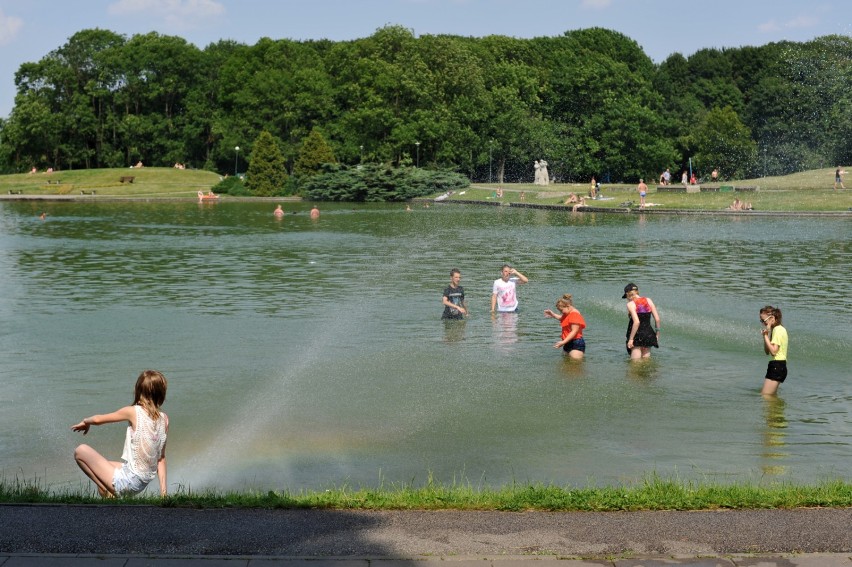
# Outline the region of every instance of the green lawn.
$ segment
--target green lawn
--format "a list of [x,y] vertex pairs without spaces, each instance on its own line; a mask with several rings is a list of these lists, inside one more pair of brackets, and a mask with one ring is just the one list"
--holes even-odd
[[[0,175],[0,195],[8,195],[10,191],[20,192],[24,195],[77,195],[95,193],[94,198],[105,197],[192,198],[199,190],[207,192],[221,180],[220,175],[207,171],[147,167],[139,169],[104,169],[76,170],[64,172]],[[658,209],[724,210],[737,197],[750,202],[756,211],[852,211],[852,177],[845,191],[833,191],[834,168],[803,172],[779,177],[726,181],[720,184],[744,187],[758,186],[759,192],[713,193],[657,193],[655,184],[649,185],[647,203],[656,203]],[[504,195],[500,202],[523,202],[539,204],[562,204],[571,192],[583,195],[588,193],[588,184],[567,184],[559,183],[544,187],[528,184],[503,184]],[[630,201],[637,205],[639,200],[635,185],[607,184],[602,186],[602,195],[612,199],[589,201],[591,206],[603,208],[620,208],[623,203]],[[461,196],[458,191],[451,199],[493,201],[498,184],[472,184]],[[120,177],[134,176],[133,183],[120,183]]]
[[[735,197],[748,202],[758,211],[852,211],[852,177],[846,190],[833,191],[834,167],[797,173],[786,176],[727,181],[706,186],[731,185],[735,187],[759,187],[759,192],[658,193],[655,184],[650,184],[646,202],[658,204],[654,208],[667,209],[722,210],[730,206]],[[564,184],[560,183],[544,187],[528,184],[503,184],[504,195],[500,202],[522,202],[544,204],[562,204],[572,191],[579,196],[588,195],[589,184]],[[613,199],[588,201],[589,206],[604,208],[620,208],[623,202],[633,201],[633,206],[638,206],[639,196],[635,185],[615,184],[601,184],[602,196]],[[473,184],[463,195],[455,194],[450,199],[496,201],[494,194],[499,184]]]
[[[0,176],[0,194],[5,195],[12,191],[20,191],[25,195],[80,195],[82,191],[89,193],[94,190],[97,196],[160,197],[194,197],[199,190],[207,191],[221,180],[219,175],[208,171],[196,170],[181,170],[170,168],[145,167],[138,169],[115,168],[63,171],[50,173],[16,174]],[[134,176],[133,183],[120,183],[120,178],[126,176]]]

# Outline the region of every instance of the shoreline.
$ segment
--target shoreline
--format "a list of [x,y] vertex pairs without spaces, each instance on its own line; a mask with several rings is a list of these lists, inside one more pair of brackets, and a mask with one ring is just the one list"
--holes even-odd
[[[852,210],[842,211],[773,211],[769,210],[751,211],[657,208],[640,209],[637,207],[597,207],[588,205],[576,211],[572,211],[572,206],[567,205],[524,202],[505,202],[461,199],[439,200],[433,198],[419,197],[406,202],[442,205],[468,205],[524,208],[577,213],[676,215],[699,216],[727,216],[836,217],[841,218],[852,217]],[[77,195],[31,195],[14,194],[0,196],[0,202],[148,202],[196,202],[200,204],[213,204],[210,202],[198,201],[197,197],[171,197],[154,195],[148,196]],[[303,198],[291,196],[279,197],[258,197],[226,196],[215,203],[237,202],[314,202]]]
[[425,203],[432,203],[436,205],[457,204],[539,209],[576,213],[634,214],[690,215],[705,216],[789,216],[793,217],[808,216],[833,217],[852,217],[852,210],[846,211],[755,211],[713,210],[691,209],[652,208],[640,209],[636,207],[597,207],[587,205],[575,211],[568,205],[519,202],[504,202],[473,200],[437,200],[425,198],[415,198],[412,202]]

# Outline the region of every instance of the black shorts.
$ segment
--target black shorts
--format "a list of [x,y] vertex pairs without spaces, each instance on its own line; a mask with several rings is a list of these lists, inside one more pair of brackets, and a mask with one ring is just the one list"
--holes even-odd
[[784,382],[787,376],[787,371],[786,360],[777,361],[773,360],[768,363],[767,372],[765,378],[782,383]]
[[574,339],[563,345],[563,349],[565,353],[575,350],[585,352],[586,347],[585,342],[583,338],[577,338],[579,339]]

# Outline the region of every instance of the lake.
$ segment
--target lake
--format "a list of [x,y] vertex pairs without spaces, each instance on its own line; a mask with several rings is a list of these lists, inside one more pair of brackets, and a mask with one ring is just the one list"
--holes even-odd
[[[170,489],[314,489],[436,482],[497,486],[512,482],[586,486],[635,482],[647,474],[722,482],[848,480],[852,450],[852,334],[849,330],[852,235],[849,218],[742,216],[619,215],[450,204],[431,206],[324,204],[318,221],[308,218],[309,204],[286,202],[283,220],[273,218],[274,203],[66,202],[0,204],[0,273],[2,277],[0,349],[0,450],[4,478],[38,479],[56,489],[90,486],[71,457],[82,436],[69,430],[81,418],[131,403],[135,377],[145,368],[161,369],[170,381],[165,410],[172,420],[168,448]],[[630,363],[623,346],[627,319],[622,287],[631,281],[656,302],[662,318],[661,346],[646,363]],[[773,402],[759,396],[767,362],[762,347],[757,311],[767,303],[781,307],[790,337],[789,377]],[[542,315],[562,293],[571,293],[588,323],[586,360],[576,364],[551,346],[559,339],[559,323]],[[519,288],[520,314],[491,317],[490,287],[506,262],[531,279]],[[460,325],[441,322],[441,295],[453,267],[460,268],[472,316]],[[124,426],[95,427],[85,440],[114,460],[120,456]]]

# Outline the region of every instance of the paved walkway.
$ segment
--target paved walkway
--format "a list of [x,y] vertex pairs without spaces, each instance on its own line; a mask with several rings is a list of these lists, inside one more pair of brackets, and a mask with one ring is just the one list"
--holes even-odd
[[852,567],[852,509],[773,510],[677,512],[554,513],[539,512],[377,511],[219,509],[201,510],[133,506],[0,505],[0,567],[43,566],[196,566],[385,567],[427,567],[442,562],[448,567],[515,567],[523,562],[527,567],[646,566]]

